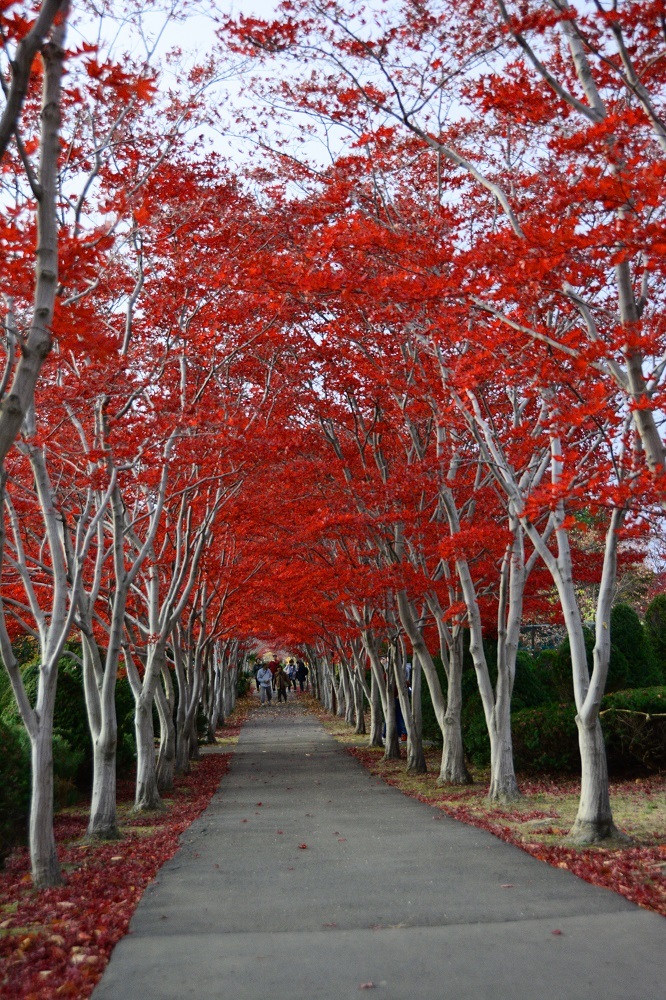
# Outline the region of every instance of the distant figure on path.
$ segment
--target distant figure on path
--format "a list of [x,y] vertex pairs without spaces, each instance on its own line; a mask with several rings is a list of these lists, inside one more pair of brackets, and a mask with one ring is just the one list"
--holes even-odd
[[283,665],[279,665],[274,678],[274,686],[277,692],[277,697],[278,703],[283,700],[287,703],[287,690],[289,683],[289,678],[282,666]]
[[308,668],[302,659],[299,658],[297,662],[296,674],[299,684],[302,693],[309,673]]
[[257,674],[257,682],[259,686],[260,696],[262,706],[267,701],[270,703],[272,699],[272,691],[273,675],[269,667],[262,665]]

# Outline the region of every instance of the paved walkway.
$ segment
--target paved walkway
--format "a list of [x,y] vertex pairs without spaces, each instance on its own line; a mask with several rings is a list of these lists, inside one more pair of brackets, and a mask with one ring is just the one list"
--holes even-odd
[[177,855],[164,866],[138,906],[129,935],[118,944],[94,1000],[182,1000],[196,996],[211,1000],[348,1000],[373,983],[377,1000],[630,1000],[656,1000],[664,995],[665,921],[614,894],[540,862],[480,830],[456,822],[373,778],[324,731],[318,722],[292,708],[259,710],[242,731],[231,769],[206,812],[190,828]]

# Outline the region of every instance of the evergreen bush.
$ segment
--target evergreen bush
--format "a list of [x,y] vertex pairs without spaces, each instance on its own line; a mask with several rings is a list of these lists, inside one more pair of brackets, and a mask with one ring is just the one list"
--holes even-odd
[[30,795],[30,751],[22,738],[22,725],[0,718],[0,745],[2,749],[0,756],[0,864],[1,866],[14,844],[26,838]]
[[661,683],[666,682],[666,592],[656,596],[648,605],[645,616],[645,627],[648,638],[657,666],[661,672]]
[[629,690],[610,694],[603,699],[601,708],[602,714],[601,719],[605,737],[610,772],[617,774],[666,769],[666,686],[654,686],[649,688]]
[[[550,680],[558,701],[574,701],[572,666],[569,640],[567,636],[555,652],[550,670]],[[611,647],[609,667],[606,688],[607,692],[626,689],[631,683],[632,668],[624,652],[613,643]],[[595,642],[595,637],[592,629],[584,628],[584,638],[587,660],[588,670],[591,676],[593,668],[593,653]]]
[[[645,630],[636,611],[629,604],[618,603],[611,610],[611,639],[613,646],[623,654],[628,664],[628,675],[622,688],[645,688],[663,683],[662,674]],[[607,690],[615,690],[610,685]]]
[[[90,786],[92,774],[92,744],[88,726],[84,692],[80,666],[68,656],[63,656],[59,663],[54,716],[54,731],[60,735],[74,755],[77,762],[75,774],[68,773],[65,780],[70,781],[83,790]],[[39,676],[39,659],[35,658],[23,667],[23,679],[28,697],[33,707],[36,701]],[[68,768],[70,758],[66,762],[63,756],[63,766]],[[72,649],[78,652],[78,648],[72,644]],[[15,709],[17,719],[19,710]]]
[[[666,767],[666,687],[659,686],[643,689],[633,689],[612,693],[604,697],[601,706],[601,722],[606,744],[609,772],[612,776],[659,770]],[[556,705],[551,704],[516,712],[512,718],[512,736],[516,771],[524,773],[580,773],[577,727],[575,721],[575,708],[570,702]],[[476,754],[475,763],[489,763],[489,749],[483,750],[479,733],[473,727],[465,741]]]

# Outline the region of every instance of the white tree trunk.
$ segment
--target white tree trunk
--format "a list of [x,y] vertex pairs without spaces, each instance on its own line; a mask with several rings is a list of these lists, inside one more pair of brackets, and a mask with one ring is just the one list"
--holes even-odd
[[110,728],[103,726],[98,737],[93,741],[93,784],[87,837],[107,840],[119,838],[119,833],[117,822],[116,795],[116,771],[117,727]]
[[568,835],[568,840],[577,844],[597,843],[612,838],[621,836],[614,824],[610,801],[605,743],[598,715],[589,723],[585,723],[578,714],[576,720],[581,758],[581,790],[578,810],[574,823]]
[[343,691],[345,709],[344,714],[346,725],[353,726],[355,721],[354,714],[354,702],[348,664],[345,656],[341,653],[340,658],[340,685]]
[[[510,718],[510,700],[513,683],[509,660],[505,657],[498,664],[498,704],[492,687],[483,645],[483,629],[475,586],[467,560],[461,557],[456,560],[456,569],[467,611],[470,633],[470,651],[475,669],[490,741],[491,755],[491,779],[489,794],[491,801],[512,801],[520,795],[515,775],[512,752]],[[459,519],[452,492],[447,488],[441,491],[449,522],[450,534],[455,537],[460,531]],[[508,570],[509,564],[505,561],[503,569]]]
[[173,691],[168,670],[165,664],[162,673],[165,687],[163,688],[159,678],[155,690],[155,698],[160,724],[160,744],[156,770],[157,787],[160,792],[173,790],[174,784],[174,779],[176,748],[176,739],[175,726],[173,720]]
[[462,700],[460,690],[460,683],[462,675],[462,659],[459,663],[459,671],[452,674],[448,671],[450,694],[449,700],[445,702],[434,662],[416,621],[406,591],[400,591],[397,595],[397,605],[401,622],[411,644],[414,658],[418,659],[426,678],[435,714],[443,739],[443,749],[438,784],[452,783],[459,784],[469,783],[469,778],[464,763],[463,745],[460,724]]
[[163,809],[164,807],[158,791],[157,780],[152,707],[153,697],[145,691],[136,702],[135,715],[135,729],[137,749],[137,774],[135,800],[134,811],[145,811]]
[[374,671],[371,671],[371,693],[370,706],[371,710],[370,741],[370,746],[382,746],[382,741],[383,713],[382,708],[382,702],[379,684]]
[[364,686],[361,679],[361,666],[357,663],[354,671],[352,675],[352,680],[354,704],[355,726],[355,733],[359,735],[366,735],[364,695]]
[[465,763],[464,748],[462,736],[462,684],[463,662],[463,637],[462,630],[452,637],[451,647],[448,651],[447,690],[446,710],[444,718],[444,740],[438,784],[447,784],[462,785],[471,783],[471,779]]
[[384,760],[400,759],[400,748],[397,730],[395,704],[395,700],[392,689],[392,685],[389,684],[388,689],[387,709],[385,717],[385,747]]
[[216,732],[220,722],[222,703],[222,674],[218,651],[216,646],[209,658],[208,669],[208,683],[209,705],[207,715],[207,743],[216,744]]
[[390,659],[395,688],[407,736],[407,771],[417,773],[426,773],[427,767],[423,750],[422,733],[418,731],[413,718],[406,680],[405,671],[405,663],[403,653],[404,645],[401,641],[399,647],[394,647]]
[[[34,887],[45,888],[58,885],[62,882],[53,828],[54,806],[53,756],[52,743],[52,720],[53,710],[51,705],[50,717],[45,717],[35,737],[31,737],[32,784],[29,829],[29,843]],[[52,698],[55,700],[55,684]]]
[[[37,183],[37,239],[33,315],[27,338],[22,347],[9,393],[3,398],[0,410],[0,470],[4,465],[6,456],[20,432],[24,421],[34,401],[34,393],[42,366],[51,349],[53,312],[58,284],[58,229],[57,208],[58,186],[58,164],[60,152],[61,93],[66,25],[66,10],[61,22],[54,28],[51,41],[41,46],[43,72],[39,164]],[[40,17],[44,29],[48,31],[48,24]]]
[[342,668],[340,668],[336,677],[335,666],[332,664],[331,673],[336,703],[335,713],[337,717],[344,718],[346,714],[346,701],[343,681],[342,676]]

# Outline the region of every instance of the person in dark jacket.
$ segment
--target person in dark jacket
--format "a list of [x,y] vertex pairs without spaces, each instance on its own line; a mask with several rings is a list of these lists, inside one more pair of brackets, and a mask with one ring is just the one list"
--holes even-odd
[[300,691],[303,692],[307,681],[309,671],[308,668],[301,658],[297,660],[296,677],[299,683]]
[[281,664],[280,663],[274,677],[274,687],[277,692],[277,697],[278,703],[283,700],[287,703],[287,691],[289,684],[289,678]]

